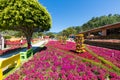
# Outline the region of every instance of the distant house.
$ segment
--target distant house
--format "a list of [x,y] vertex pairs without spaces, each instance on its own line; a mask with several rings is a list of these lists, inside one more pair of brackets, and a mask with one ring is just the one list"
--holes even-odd
[[[85,35],[85,38],[92,38],[90,37],[98,39],[96,38],[107,38],[116,39],[120,39],[120,22],[116,23],[103,26],[93,29],[87,31],[81,32],[79,32]],[[92,36],[91,37],[91,35],[92,35]]]

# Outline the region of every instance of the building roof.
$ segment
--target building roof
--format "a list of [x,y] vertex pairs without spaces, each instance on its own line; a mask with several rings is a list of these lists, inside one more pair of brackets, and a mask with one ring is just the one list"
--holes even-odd
[[97,28],[92,29],[87,31],[79,32],[81,33],[85,33],[92,32],[101,31],[103,29],[107,29],[116,28],[120,27],[120,22],[117,22],[117,23],[105,25],[106,26],[101,26]]

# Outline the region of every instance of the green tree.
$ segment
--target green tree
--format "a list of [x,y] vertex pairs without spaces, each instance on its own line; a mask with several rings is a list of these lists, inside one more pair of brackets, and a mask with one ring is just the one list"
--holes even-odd
[[112,24],[115,23],[120,22],[120,15],[118,14],[113,14],[115,15],[109,14],[108,16],[104,15],[99,17],[94,17],[86,23],[81,26],[81,27],[83,30],[84,31],[89,30],[94,28],[101,27],[108,24]]
[[55,36],[55,34],[51,32],[49,32],[45,34],[51,38],[54,38]]
[[68,37],[72,34],[76,34],[77,32],[76,28],[74,27],[67,27],[69,28],[65,29],[59,33],[63,36],[67,36]]
[[29,46],[31,46],[31,40],[33,33],[33,32],[42,31],[48,31],[50,29],[52,21],[51,22],[51,17],[47,10],[46,9],[46,8],[41,5],[38,1],[39,0],[0,0],[0,28],[2,29],[15,30],[23,32],[26,37],[28,45]]
[[82,30],[81,26],[77,26],[75,27],[76,33],[77,34],[82,31]]
[[21,32],[19,31],[13,35],[16,37],[20,37],[25,35]]

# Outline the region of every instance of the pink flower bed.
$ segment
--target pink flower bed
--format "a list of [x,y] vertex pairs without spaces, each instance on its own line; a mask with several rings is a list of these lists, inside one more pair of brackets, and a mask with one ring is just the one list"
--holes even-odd
[[[110,61],[116,65],[116,66],[120,67],[120,51],[111,49],[104,48],[100,47],[87,45],[88,48],[94,52],[98,54],[97,55],[104,57],[105,59]],[[67,44],[63,45],[58,41],[52,41],[47,44],[50,46],[52,46],[63,50],[71,52],[71,51],[76,51],[75,50],[76,47],[74,46],[76,46],[75,43],[71,42],[67,42]],[[78,54],[76,55],[80,55],[79,56],[93,60],[97,62],[101,62],[92,55],[88,52],[83,52],[85,53]],[[72,52],[73,53],[75,52]]]
[[[5,44],[11,48],[4,50],[0,50],[0,55],[7,54],[5,53],[10,52],[21,48],[21,44],[19,40],[15,41],[6,40],[5,43]],[[26,42],[26,40],[23,40],[22,44],[23,46]],[[32,42],[38,41],[38,39],[33,39]]]
[[76,45],[76,44],[72,42],[68,42],[64,45],[63,45],[58,41],[51,41],[46,45],[50,46],[54,46],[53,47],[61,49],[65,51],[72,52],[70,53],[77,54],[79,56],[84,57],[82,58],[86,58],[96,61],[96,62],[100,61],[88,52],[87,51],[83,53],[75,53]]
[[[22,67],[14,73],[7,77],[5,80],[105,80],[108,75],[111,80],[120,80],[120,75],[119,77],[116,73],[110,72],[104,69],[91,64],[91,63],[86,62],[82,62],[81,58],[78,56],[71,53],[65,53],[59,49],[56,49],[56,47],[49,47],[50,45],[48,42],[47,48],[46,50],[36,53],[32,59],[22,65]],[[66,50],[69,48],[65,48]],[[57,45],[56,42],[55,45]]]
[[[0,55],[7,54],[5,53],[10,52],[21,48],[21,46],[20,41],[13,41],[7,40],[6,39],[5,44],[10,47],[9,49],[1,50],[0,51]],[[27,43],[26,42],[26,40],[23,40],[23,44]]]
[[[7,40],[6,39],[5,44],[12,47],[13,46],[21,46],[21,41],[20,40],[14,41]],[[23,45],[28,42],[24,39],[22,42],[22,46]],[[39,40],[40,39],[32,39],[31,42],[35,42]]]
[[65,44],[64,45],[62,44],[58,41],[51,41],[46,45],[51,46],[53,46],[60,49],[67,50],[75,50],[75,45],[76,47],[75,43],[71,42],[68,42]]
[[105,59],[110,61],[116,65],[120,68],[120,51],[118,50],[109,49],[95,46],[92,46],[88,45],[87,47],[96,53],[98,53],[96,54],[105,58]]

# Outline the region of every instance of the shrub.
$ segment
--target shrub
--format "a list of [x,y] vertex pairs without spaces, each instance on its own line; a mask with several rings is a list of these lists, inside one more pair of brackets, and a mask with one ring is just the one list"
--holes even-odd
[[4,36],[5,39],[10,39],[12,37],[10,36]]

